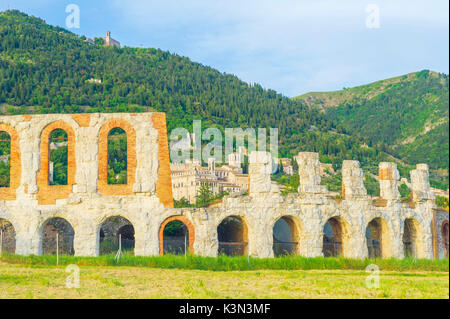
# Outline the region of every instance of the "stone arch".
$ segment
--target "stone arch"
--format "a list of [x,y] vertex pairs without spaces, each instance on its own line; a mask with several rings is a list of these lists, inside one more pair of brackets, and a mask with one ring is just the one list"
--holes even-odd
[[41,226],[39,232],[40,243],[39,246],[39,255],[51,255],[56,254],[57,246],[60,255],[75,255],[74,244],[75,232],[73,227],[71,223],[67,219],[60,217],[56,216],[46,219]]
[[159,239],[159,247],[160,255],[164,255],[164,231],[167,225],[172,222],[177,221],[181,222],[186,228],[188,232],[188,248],[190,253],[194,253],[195,230],[193,225],[189,219],[187,217],[183,216],[172,216],[162,221],[164,222],[160,225],[158,237]]
[[300,221],[297,217],[289,215],[285,215],[277,219],[273,225],[272,229],[273,235],[273,251],[275,256],[286,255],[295,255],[300,254],[300,242],[301,226]]
[[0,187],[0,200],[16,200],[16,189],[20,186],[22,166],[21,168],[21,156],[19,140],[19,136],[17,132],[13,127],[9,125],[4,123],[0,123],[0,132],[5,132],[9,135],[10,139],[10,170],[9,187]]
[[444,256],[448,258],[449,256],[449,222],[448,220],[444,220],[441,226],[441,233],[442,237],[443,245]]
[[383,217],[375,217],[367,224],[366,231],[366,245],[368,253],[369,258],[384,258],[391,257],[392,245],[391,236],[391,232],[388,224]]
[[9,253],[14,254],[16,249],[16,232],[14,227],[12,223],[8,220],[4,219],[0,217],[0,241],[1,251]]
[[[133,195],[133,186],[135,182],[135,175],[137,162],[136,157],[136,133],[134,128],[128,121],[120,119],[111,119],[101,127],[99,134],[99,144],[98,167],[99,171],[98,184],[98,192],[104,195]],[[126,132],[127,140],[127,184],[122,184],[111,185],[107,183],[108,168],[108,135],[113,128],[119,128]]]
[[248,228],[246,220],[242,217],[237,215],[229,215],[221,220],[217,227],[218,249],[218,255],[222,254],[234,256],[235,255],[244,255],[248,254]]
[[[57,199],[67,198],[72,191],[73,184],[75,183],[76,166],[75,145],[75,136],[74,129],[69,125],[63,121],[56,121],[46,126],[41,133],[40,148],[40,169],[37,176],[37,180],[38,190],[37,197],[39,205],[51,205],[55,204]],[[51,133],[58,129],[60,129],[66,132],[67,136],[67,185],[49,185],[49,168],[50,146],[49,140]]]
[[98,226],[97,235],[99,255],[116,253],[121,244],[122,252],[127,251],[134,253],[135,247],[135,228],[133,224],[129,219],[124,217],[121,215],[114,215],[104,218]]
[[348,224],[344,218],[338,215],[336,215],[329,218],[323,225],[323,234],[322,251],[324,257],[332,257],[343,256],[347,255],[348,244],[349,238],[348,230],[349,228]]
[[419,258],[423,257],[423,237],[422,228],[416,218],[412,217],[409,217],[404,220],[403,225],[402,239],[404,256],[407,257]]

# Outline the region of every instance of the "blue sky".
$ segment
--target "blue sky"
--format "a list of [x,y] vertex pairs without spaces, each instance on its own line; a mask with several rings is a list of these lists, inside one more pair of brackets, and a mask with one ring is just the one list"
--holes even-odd
[[[44,19],[47,23],[64,27],[67,15],[65,9],[68,4],[77,4],[80,9],[80,29],[68,29],[75,33],[92,37],[103,36],[108,29],[122,45],[141,47],[155,47],[188,57],[192,60],[238,76],[244,81],[259,83],[265,87],[274,89],[288,96],[295,96],[306,92],[336,90],[425,69],[449,74],[449,4],[447,0],[330,1],[326,0],[166,0],[68,0],[0,0],[0,10],[5,10],[7,6]],[[375,4],[379,7],[380,28],[366,28],[366,20],[370,13],[365,11],[368,4]]]

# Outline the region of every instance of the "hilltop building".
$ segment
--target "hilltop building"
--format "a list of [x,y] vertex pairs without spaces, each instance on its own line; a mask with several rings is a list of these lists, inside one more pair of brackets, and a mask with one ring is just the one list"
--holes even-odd
[[108,31],[105,38],[103,38],[105,47],[106,46],[115,46],[120,47],[120,42],[119,42],[111,37],[111,33],[112,32]]

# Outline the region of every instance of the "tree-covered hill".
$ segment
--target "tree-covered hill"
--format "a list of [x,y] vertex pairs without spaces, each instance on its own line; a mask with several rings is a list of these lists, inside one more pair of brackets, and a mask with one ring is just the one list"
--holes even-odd
[[325,111],[326,118],[338,124],[342,129],[353,135],[357,135],[369,145],[375,145],[396,157],[410,163],[427,162],[434,168],[449,168],[449,80],[448,75],[424,70],[422,71],[361,86],[332,92],[320,92],[304,94],[295,99],[306,102],[309,106],[315,106]]
[[[97,40],[95,45],[88,44],[84,39],[62,28],[48,25],[42,20],[17,11],[0,12],[0,114],[52,113],[101,112],[126,112],[159,111],[167,113],[169,131],[176,127],[184,127],[191,130],[193,119],[201,119],[203,127],[217,126],[221,129],[228,127],[279,128],[280,156],[290,157],[300,151],[318,151],[323,162],[333,163],[338,169],[344,159],[359,159],[365,169],[375,173],[379,161],[388,160],[388,155],[382,151],[383,141],[371,147],[364,146],[364,138],[349,134],[344,128],[337,125],[335,119],[302,101],[290,99],[272,90],[263,88],[257,84],[248,84],[229,74],[223,73],[175,54],[157,49],[104,47]],[[406,177],[409,166],[401,167],[402,175]]]

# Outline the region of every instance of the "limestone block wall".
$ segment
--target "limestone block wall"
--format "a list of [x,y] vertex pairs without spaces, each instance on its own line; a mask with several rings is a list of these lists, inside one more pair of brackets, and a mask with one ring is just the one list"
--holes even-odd
[[[382,204],[375,205],[364,188],[362,171],[357,161],[344,161],[343,166],[343,199],[335,199],[320,182],[320,164],[318,153],[299,153],[297,157],[300,181],[298,193],[281,196],[279,188],[270,181],[271,159],[267,152],[250,153],[249,180],[250,188],[248,196],[230,196],[207,208],[191,208],[173,209],[173,203],[165,115],[161,113],[148,113],[132,114],[115,114],[0,116],[0,129],[11,134],[11,187],[0,189],[0,221],[9,221],[15,230],[15,253],[25,255],[42,253],[43,228],[49,219],[59,217],[69,222],[74,231],[73,243],[75,255],[94,256],[99,255],[100,227],[109,217],[118,216],[125,218],[133,225],[135,234],[135,255],[161,255],[164,240],[163,229],[170,221],[179,220],[188,227],[191,252],[203,256],[217,256],[219,247],[218,227],[227,217],[236,216],[244,223],[243,237],[249,255],[256,257],[273,257],[273,231],[275,223],[281,218],[287,218],[298,236],[298,254],[310,257],[323,256],[324,228],[329,220],[340,225],[339,232],[343,256],[351,258],[364,258],[368,256],[366,230],[369,223],[375,220],[380,229],[382,257],[405,257],[405,238],[412,243],[417,258],[433,258],[433,229],[435,198],[429,194],[428,166],[420,164],[410,173],[414,195],[412,203],[402,203],[397,189],[399,176],[395,163],[379,163]],[[109,131],[117,126],[127,132],[128,158],[128,183],[124,185],[108,185],[106,181],[107,137]],[[48,135],[56,128],[63,128],[68,134],[69,164],[68,185],[50,186],[48,182]]]
[[[136,231],[136,254],[158,253],[157,243],[152,248],[147,239],[147,227],[150,223],[150,212],[157,212],[173,206],[165,115],[161,113],[117,114],[73,114],[10,116],[0,116],[0,128],[11,134],[11,154],[14,159],[11,163],[11,187],[0,190],[0,218],[7,220],[13,225],[16,233],[16,254],[40,254],[42,250],[42,227],[49,218],[60,217],[68,221],[75,231],[74,246],[76,255],[98,255],[99,228],[102,222],[110,216],[120,215],[130,220]],[[124,129],[127,134],[128,182],[124,185],[107,185],[107,137],[110,130],[117,127]],[[49,134],[56,129],[64,129],[68,136],[68,185],[56,186],[48,185]]]

